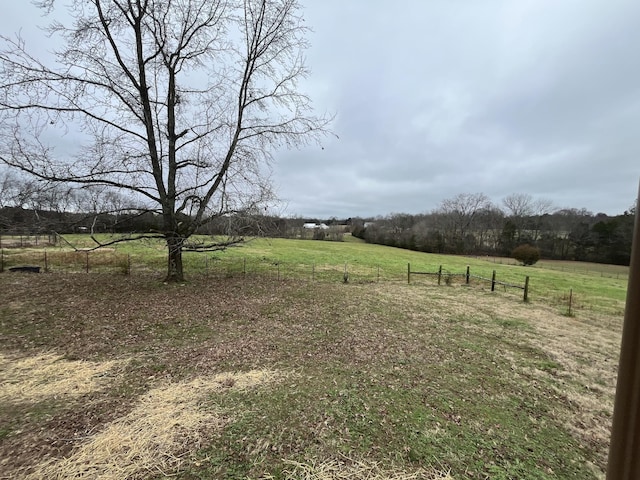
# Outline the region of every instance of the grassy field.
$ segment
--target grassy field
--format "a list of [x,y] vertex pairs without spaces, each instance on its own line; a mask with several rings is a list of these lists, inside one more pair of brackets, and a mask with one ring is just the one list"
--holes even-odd
[[[323,479],[327,478],[582,479],[604,478],[626,281],[593,274],[495,264],[485,259],[429,255],[354,242],[260,241],[207,257],[212,273],[198,268],[203,258],[189,255],[190,280],[181,286],[159,283],[164,254],[158,245],[127,246],[111,253],[133,256],[134,275],[51,273],[47,275],[0,274],[0,478],[164,478],[169,475],[184,479],[231,478]],[[515,280],[531,275],[533,301],[523,304],[518,292],[491,292],[481,284],[438,286],[433,278],[419,277],[406,284],[406,263],[416,270],[464,270],[468,264],[473,272]],[[575,316],[566,316],[558,293],[573,287],[579,301]],[[333,265],[336,277],[328,273],[325,281],[313,281],[307,267],[321,269]],[[258,275],[241,274],[251,266],[272,265]],[[214,274],[213,263],[225,263],[225,275]],[[346,262],[350,282],[339,281]]]
[[[347,242],[324,242],[308,240],[268,239],[257,239],[222,252],[184,254],[185,271],[188,278],[203,275],[229,278],[235,276],[259,276],[275,280],[312,280],[336,282],[343,282],[345,271],[351,283],[390,282],[407,282],[407,264],[414,271],[436,272],[441,265],[445,273],[463,274],[468,265],[472,275],[490,279],[495,269],[498,280],[516,285],[523,285],[526,276],[530,277],[530,300],[555,306],[560,312],[568,313],[571,293],[571,314],[586,310],[609,315],[622,315],[627,283],[628,267],[572,262],[542,261],[532,267],[517,266],[512,259],[488,257],[472,257],[428,254],[364,243],[347,235]],[[92,252],[72,251],[71,244],[80,249],[96,246],[88,235],[68,235],[59,247],[44,248],[4,249],[2,261],[5,269],[15,265],[34,264],[55,272],[107,272],[162,276],[165,270],[166,255],[165,246],[159,241],[144,241],[119,244]],[[435,284],[434,276],[413,276],[411,281],[423,284]],[[498,288],[502,293],[522,298],[522,290]],[[487,282],[472,278],[472,284],[480,288],[490,288]],[[454,282],[462,281],[460,277],[455,277]]]

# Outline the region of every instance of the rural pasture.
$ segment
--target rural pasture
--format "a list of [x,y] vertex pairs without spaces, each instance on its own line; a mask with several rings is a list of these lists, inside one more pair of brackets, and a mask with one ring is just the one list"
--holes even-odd
[[[200,478],[303,479],[348,478],[503,479],[604,478],[627,279],[598,275],[595,265],[583,272],[500,264],[484,259],[431,255],[354,242],[337,243],[287,240],[258,240],[243,247],[209,255],[207,269],[202,256],[186,255],[187,283],[161,284],[164,251],[157,245],[119,245],[113,253],[132,257],[132,274],[54,270],[47,274],[3,273],[0,277],[0,478]],[[519,282],[528,274],[531,278],[531,302],[523,303],[519,292],[491,291],[480,283],[437,286],[432,277],[406,283],[407,262],[416,270],[435,270],[440,265],[457,272],[469,265],[472,271]],[[575,296],[573,315],[567,315],[565,301],[571,288]],[[5,252],[9,263],[13,255],[41,255],[39,250]],[[341,281],[345,263],[350,281]]]

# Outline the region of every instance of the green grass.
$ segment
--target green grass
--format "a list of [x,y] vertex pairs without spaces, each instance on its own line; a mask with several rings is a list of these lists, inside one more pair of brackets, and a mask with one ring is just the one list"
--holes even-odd
[[[154,276],[88,275],[1,275],[0,335],[5,339],[1,352],[28,357],[39,352],[60,352],[68,358],[96,361],[130,358],[124,373],[111,379],[111,388],[74,401],[0,406],[0,454],[15,463],[36,464],[51,438],[73,438],[75,432],[93,432],[132,407],[139,397],[160,382],[176,382],[219,372],[267,368],[290,373],[285,380],[270,387],[209,395],[202,406],[220,411],[227,422],[222,430],[212,432],[175,476],[180,479],[281,477],[289,461],[305,462],[344,459],[367,459],[404,470],[430,467],[451,472],[454,479],[563,478],[592,479],[605,468],[607,439],[589,427],[610,423],[615,358],[621,318],[585,309],[579,319],[566,319],[540,301],[525,304],[509,296],[492,294],[486,289],[437,286],[433,281],[364,283],[275,281],[258,276],[222,278],[195,275],[185,285],[162,285]],[[360,244],[327,244],[316,242],[259,241],[221,254],[238,259],[269,255],[270,261],[292,262],[313,257],[320,263],[330,257],[381,263],[390,270],[395,252],[425,269],[443,260],[481,270],[481,261],[456,257],[431,256]],[[38,291],[38,296],[25,296],[25,291]]]
[[[162,285],[165,246],[151,241],[119,244],[113,250],[90,254],[91,275],[64,274],[84,271],[87,253],[58,248],[46,249],[51,275],[0,275],[0,334],[4,340],[1,353],[24,355],[54,351],[68,358],[98,361],[130,357],[126,372],[113,380],[110,390],[89,395],[87,402],[43,402],[36,404],[0,404],[0,454],[17,465],[38,462],[43,454],[68,454],[71,444],[50,452],[48,431],[63,439],[103,425],[128,409],[159,380],[178,381],[217,372],[268,368],[292,373],[287,380],[270,388],[211,395],[204,404],[221,411],[229,421],[222,432],[213,433],[176,475],[180,479],[281,477],[289,461],[307,462],[340,459],[368,459],[406,470],[427,466],[450,471],[455,479],[514,478],[595,478],[604,470],[615,379],[610,366],[616,363],[627,280],[606,275],[623,271],[614,266],[567,265],[544,261],[531,268],[479,258],[419,253],[349,240],[342,243],[258,238],[234,249],[206,254],[184,253],[187,282],[182,285]],[[458,276],[452,286],[437,286],[434,276],[413,276],[407,285],[407,263],[413,271],[463,273],[469,265],[472,275],[490,278],[494,269],[498,280],[521,285],[530,276],[530,304],[523,304],[520,290],[499,288],[492,294],[487,283],[473,278],[469,289]],[[5,266],[41,261],[43,249],[6,249],[3,254]],[[79,247],[91,246],[86,236],[71,236],[67,239]],[[569,292],[573,292],[572,317],[566,317]],[[121,275],[130,257],[133,275]],[[346,264],[348,283],[343,283]]]
[[[472,275],[489,279],[495,269],[498,281],[523,286],[526,275],[530,277],[530,300],[556,306],[560,311],[567,312],[570,291],[573,297],[572,311],[588,310],[615,315],[623,314],[628,279],[619,273],[628,271],[628,267],[605,265],[542,261],[534,267],[518,266],[509,259],[502,263],[491,257],[471,257],[430,254],[364,243],[355,238],[345,242],[279,239],[256,239],[222,252],[206,253],[185,252],[183,256],[184,266],[187,277],[201,274],[228,277],[242,275],[259,275],[278,280],[292,278],[296,279],[339,282],[344,281],[346,271],[350,282],[406,281],[408,263],[412,271],[437,272],[441,265],[444,273],[463,274],[468,265]],[[161,241],[147,240],[114,245],[114,250],[90,252],[90,271],[126,272],[130,261],[133,274],[163,274],[166,260],[165,247]],[[49,271],[85,271],[87,253],[57,248],[47,248]],[[44,267],[43,250],[27,249],[5,249],[4,254],[4,268],[20,264],[38,264]],[[79,248],[89,247],[94,244],[88,235],[68,235],[65,240]],[[413,275],[412,282],[428,285],[436,283],[436,277]],[[497,291],[522,297],[522,291],[497,285]],[[472,283],[482,288],[488,288],[488,282],[472,278]],[[454,283],[460,284],[462,277],[455,276]],[[101,240],[109,240],[108,236],[102,235]],[[618,277],[611,276],[611,272],[618,272]]]
[[[498,281],[522,285],[527,275],[531,281],[531,299],[542,298],[558,302],[573,289],[577,301],[591,308],[603,307],[607,312],[620,313],[620,302],[626,298],[627,278],[617,279],[601,276],[599,268],[608,268],[584,263],[584,269],[576,272],[564,272],[542,266],[534,268],[515,265],[498,265],[486,259],[460,256],[429,254],[358,242],[323,242],[307,240],[267,239],[256,239],[242,246],[212,255],[209,265],[213,265],[217,261],[225,264],[229,272],[241,272],[245,261],[256,270],[260,269],[259,265],[272,265],[267,269],[273,276],[276,264],[280,265],[281,277],[287,276],[287,272],[294,276],[311,277],[314,264],[322,276],[322,267],[333,267],[325,277],[341,280],[345,263],[350,277],[356,281],[360,278],[369,281],[386,280],[405,281],[409,263],[412,271],[437,272],[439,267],[443,265],[443,271],[458,274],[464,273],[468,265],[472,275],[489,278],[496,269]],[[200,254],[186,253],[185,258],[186,267],[201,272],[203,262]],[[414,277],[413,281],[433,283],[435,277]]]
[[536,265],[536,267],[540,267],[568,272],[582,273],[604,277],[609,277],[625,279],[628,277],[629,270],[629,266],[618,265],[598,264],[573,261],[551,260],[541,260]]
[[[286,276],[288,267],[295,275],[309,278],[312,274],[311,268],[314,264],[317,270],[323,265],[333,266],[330,277],[335,280],[341,279],[345,263],[351,279],[369,281],[406,281],[408,263],[413,271],[437,272],[441,265],[444,273],[463,274],[468,266],[472,275],[490,279],[496,269],[497,280],[523,286],[526,275],[530,277],[530,299],[564,306],[566,298],[572,289],[576,307],[599,310],[608,313],[619,314],[623,311],[627,284],[626,278],[601,277],[592,263],[584,267],[593,269],[591,273],[577,272],[564,272],[542,266],[536,268],[494,263],[487,259],[458,256],[430,254],[383,246],[352,242],[327,242],[275,239],[260,239],[215,255],[219,262],[225,263],[230,272],[242,272],[243,260],[250,263],[259,261],[267,265],[280,264],[281,276]],[[412,276],[412,282],[433,285],[436,281],[435,277],[424,277]],[[489,283],[473,280],[471,281],[487,288]],[[274,266],[269,273],[274,274]],[[462,281],[457,276],[456,283]],[[518,290],[509,290],[512,294]]]

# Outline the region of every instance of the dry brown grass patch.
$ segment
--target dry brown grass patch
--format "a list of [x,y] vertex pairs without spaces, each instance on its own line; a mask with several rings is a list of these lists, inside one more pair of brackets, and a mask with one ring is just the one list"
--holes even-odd
[[77,397],[102,389],[106,379],[111,373],[122,368],[127,360],[116,360],[104,362],[74,361],[65,360],[62,356],[53,354],[43,354],[31,357],[15,358],[0,353],[0,402],[20,403],[25,402],[36,402],[49,398],[70,398]]
[[[536,302],[528,304],[471,290],[460,289],[430,288],[429,293],[429,317],[436,319],[443,315],[480,320],[479,325],[472,322],[464,323],[465,328],[482,332],[509,336],[510,340],[525,346],[530,346],[544,352],[550,361],[558,364],[558,368],[545,368],[545,365],[518,366],[515,355],[507,348],[500,350],[500,354],[512,363],[511,371],[525,382],[535,379],[545,382],[562,402],[551,413],[582,444],[592,446],[600,468],[605,468],[608,449],[616,383],[617,366],[621,337],[622,317],[582,310],[577,318],[563,316],[555,308]],[[408,298],[418,306],[425,294],[423,288],[403,288],[403,299],[390,298],[390,293],[380,287],[380,296],[396,302],[402,307]],[[515,321],[516,326],[504,332],[500,320]],[[523,328],[517,327],[519,321]],[[418,322],[425,321],[417,317]]]
[[282,377],[281,373],[263,370],[256,370],[243,373],[226,373],[207,378],[197,378],[189,382],[171,384],[153,389],[143,396],[130,413],[106,426],[103,430],[90,438],[65,458],[46,461],[36,467],[34,472],[27,476],[27,480],[44,479],[99,479],[106,480],[146,478],[150,475],[165,475],[176,470],[188,459],[190,454],[200,448],[207,432],[221,427],[226,421],[216,409],[205,403],[208,395],[230,389],[244,389],[272,382]]
[[621,334],[619,327],[614,329],[607,326],[599,327],[593,322],[567,318],[549,311],[538,310],[529,314],[530,323],[535,327],[535,332],[525,332],[524,336],[534,345],[543,350],[561,366],[560,372],[552,373],[540,371],[534,372],[523,372],[536,376],[545,377],[554,376],[554,389],[558,396],[565,398],[568,403],[566,411],[555,412],[556,416],[563,421],[570,432],[584,443],[601,445],[598,449],[600,465],[606,465],[606,453],[609,444],[611,423],[616,384],[619,349]]
[[[285,462],[291,467],[283,472],[285,480],[423,480],[453,480],[449,473],[422,469],[422,468],[409,472],[405,470],[384,468],[380,463],[366,460],[345,462],[332,460],[323,462],[301,463],[290,461]],[[268,476],[264,479],[273,478]]]

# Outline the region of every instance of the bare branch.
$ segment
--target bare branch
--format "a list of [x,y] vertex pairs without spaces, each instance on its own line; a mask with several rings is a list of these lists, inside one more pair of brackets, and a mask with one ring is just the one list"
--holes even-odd
[[[98,245],[92,248],[84,249],[87,251],[93,251],[116,244],[147,239],[162,239],[166,238],[164,234],[143,234],[135,235],[130,237],[113,239],[107,242],[100,241],[92,232],[91,236],[92,240]],[[77,248],[73,247],[77,252]],[[68,242],[65,240],[66,243],[70,243]]]
[[224,250],[232,246],[236,246],[245,243],[245,237],[241,237],[239,238],[231,239],[226,241],[214,242],[210,242],[201,244],[193,243],[188,243],[184,245],[184,250],[194,252],[206,252],[219,251]]
[[[0,161],[44,181],[128,192],[135,201],[142,200],[154,204],[149,208],[160,213],[162,226],[158,234],[166,238],[169,256],[168,279],[182,279],[181,251],[187,248],[187,239],[202,226],[225,215],[246,212],[272,199],[268,178],[264,173],[274,147],[299,147],[326,134],[331,117],[313,115],[310,100],[297,86],[309,73],[304,63],[307,30],[297,0],[68,0],[69,23],[51,23],[47,33],[64,41],[52,64],[29,54],[22,38],[0,37]],[[61,132],[76,143],[58,149],[56,139]],[[60,7],[51,0],[37,0],[46,13]],[[218,249],[236,244],[232,242],[214,243],[196,250]]]

